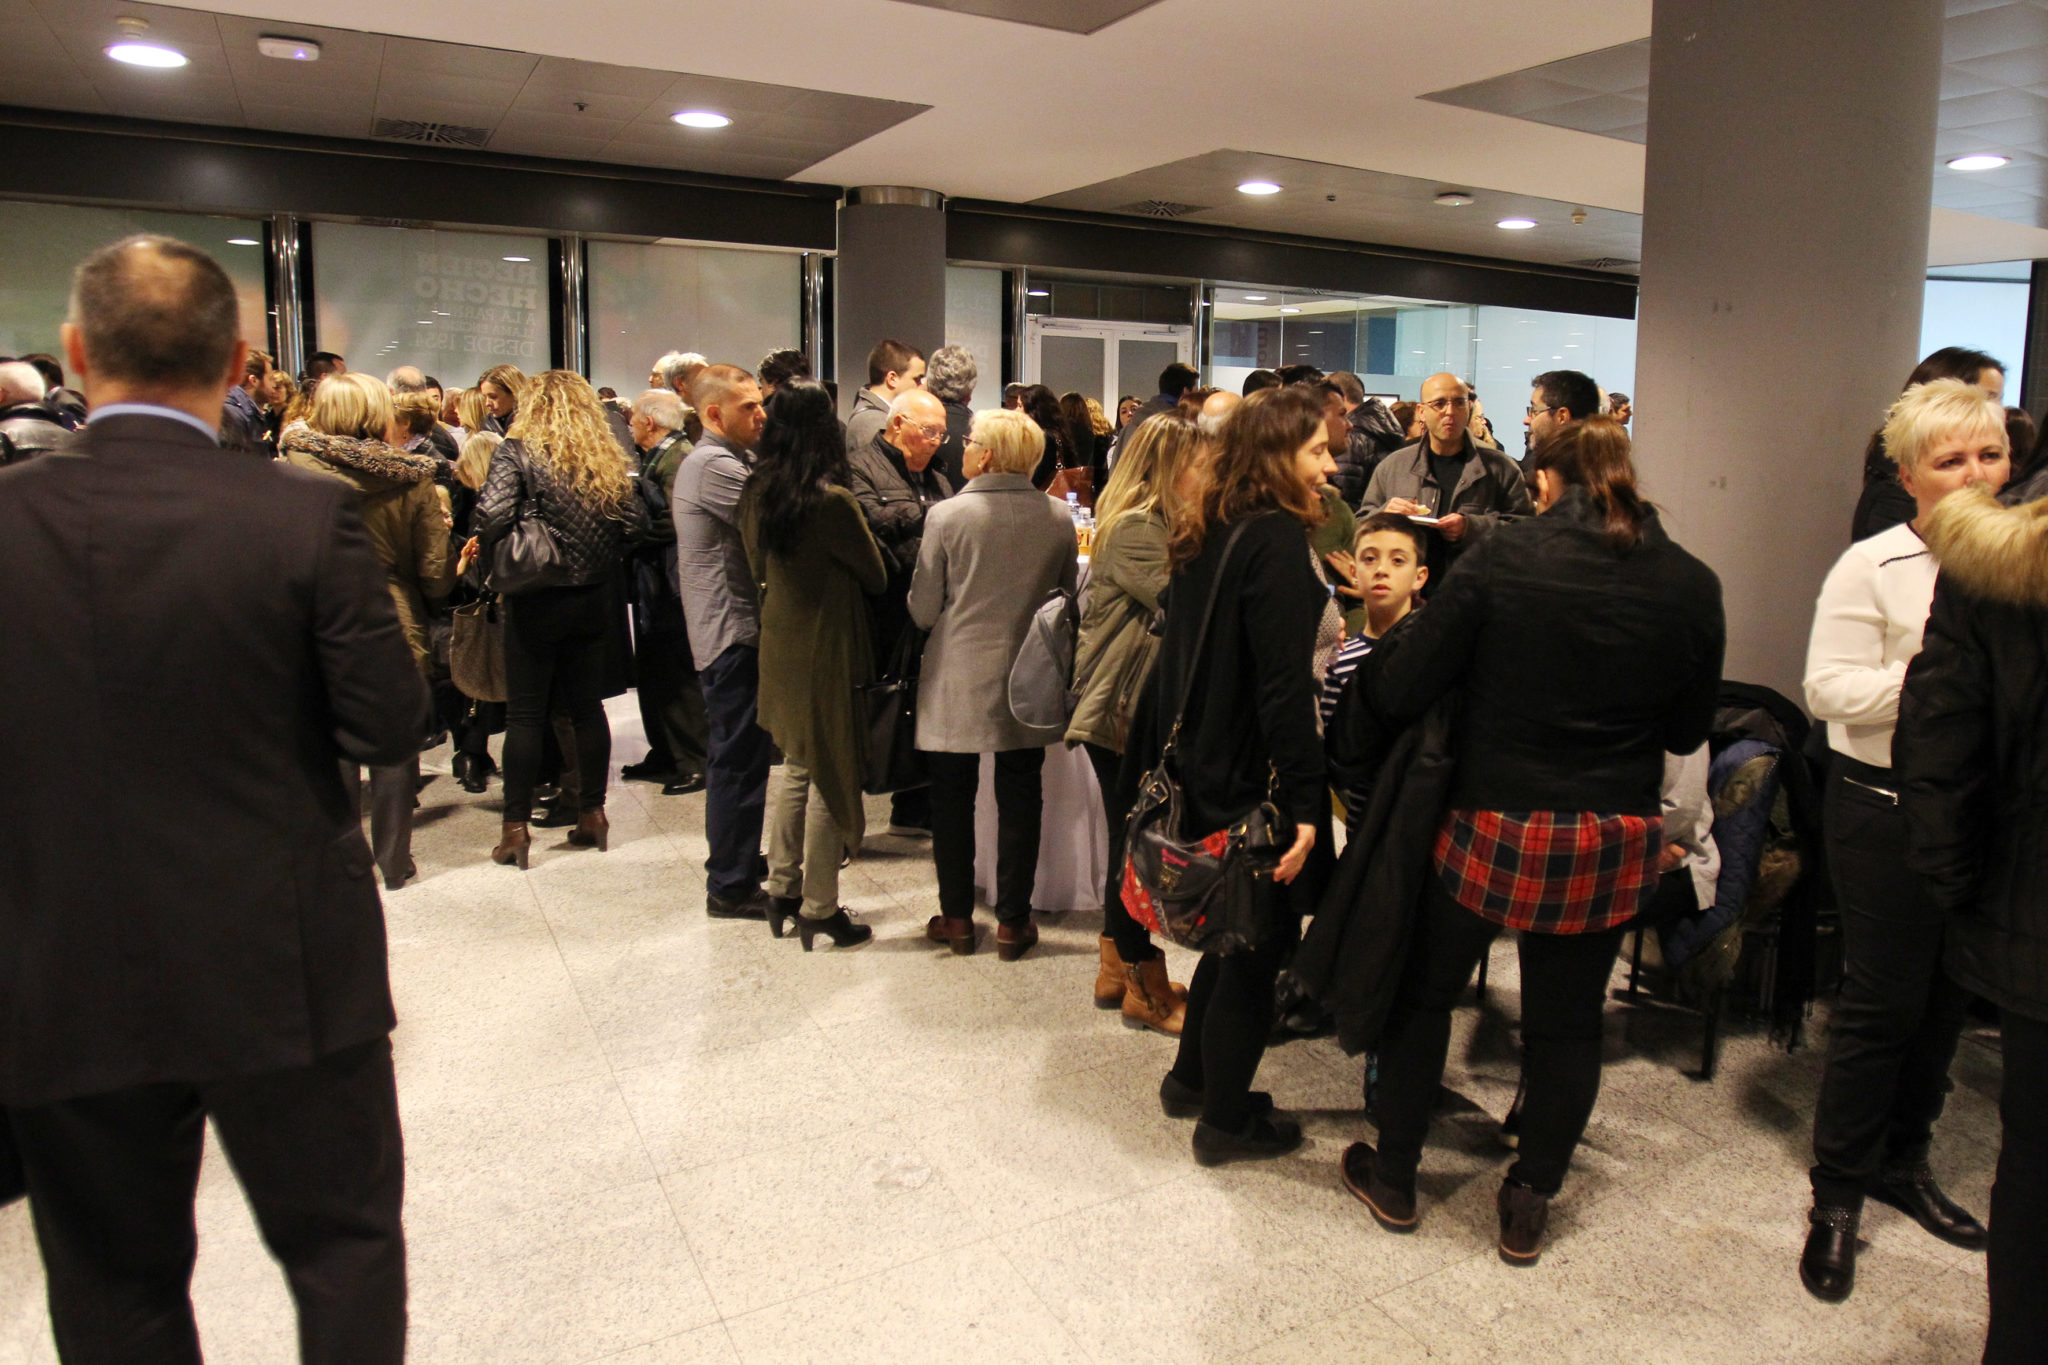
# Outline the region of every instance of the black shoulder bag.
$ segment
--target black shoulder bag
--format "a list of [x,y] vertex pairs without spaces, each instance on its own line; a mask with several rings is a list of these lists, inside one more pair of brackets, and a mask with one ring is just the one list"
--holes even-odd
[[536,480],[523,443],[509,440],[502,449],[507,450],[520,472],[521,490],[512,525],[492,549],[488,586],[502,594],[515,595],[538,589],[563,585],[567,578],[567,566],[557,538],[540,510]]
[[1169,733],[1156,767],[1143,780],[1126,826],[1122,896],[1126,909],[1146,928],[1183,947],[1203,953],[1230,954],[1255,947],[1267,930],[1255,890],[1258,879],[1271,877],[1282,856],[1273,834],[1283,818],[1270,800],[1262,802],[1227,827],[1195,841],[1183,836],[1184,800],[1181,785],[1172,772],[1172,758],[1231,553],[1247,522],[1239,521],[1225,543],[1196,636],[1191,662]]

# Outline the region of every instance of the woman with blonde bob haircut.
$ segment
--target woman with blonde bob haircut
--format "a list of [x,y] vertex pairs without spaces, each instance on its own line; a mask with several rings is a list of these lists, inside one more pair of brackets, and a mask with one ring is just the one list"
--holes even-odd
[[1077,644],[1074,684],[1077,703],[1065,739],[1085,745],[1099,782],[1108,829],[1109,871],[1094,999],[1098,1009],[1118,1009],[1129,1024],[1178,1037],[1183,1026],[1183,991],[1169,982],[1162,954],[1121,902],[1122,833],[1135,793],[1120,779],[1133,711],[1153,673],[1160,642],[1150,629],[1170,577],[1169,536],[1175,508],[1190,502],[1190,484],[1202,461],[1203,441],[1195,422],[1174,412],[1154,414],[1128,433],[1111,478],[1099,498],[1087,605]]
[[512,531],[522,504],[531,503],[557,545],[562,568],[555,584],[504,594],[508,705],[503,764],[506,797],[500,842],[491,855],[496,862],[527,867],[531,805],[541,760],[543,724],[550,710],[575,727],[580,810],[569,843],[604,850],[609,844],[604,806],[611,738],[602,705],[607,644],[619,603],[613,581],[628,550],[648,533],[649,518],[622,449],[588,380],[568,370],[551,370],[525,383],[510,435],[494,452],[475,511],[475,546],[487,565],[494,545]]
[[1007,409],[981,411],[975,414],[963,456],[963,473],[970,480],[986,473],[1031,475],[1042,458],[1045,445],[1044,430],[1020,412]]
[[1799,1274],[1810,1293],[1832,1303],[1852,1293],[1860,1213],[1866,1195],[1905,1211],[1935,1237],[1970,1250],[1986,1246],[1987,1230],[1939,1189],[1928,1162],[1935,1123],[1943,1109],[1969,995],[1942,970],[1947,917],[1906,861],[1908,828],[1892,766],[1894,734],[1906,672],[1921,648],[1940,568],[1920,529],[1944,497],[1969,485],[1997,493],[2010,474],[2004,411],[1981,387],[1955,379],[1938,379],[1908,388],[1890,410],[1881,436],[1917,515],[1850,545],[1830,572],[1818,598],[1803,681],[1808,709],[1826,724],[1831,755],[1823,809],[1828,868],[1840,915],[1845,964],[1814,1121],[1813,1208]]
[[[330,376],[319,385],[308,405],[305,424],[285,432],[279,455],[289,463],[346,482],[360,494],[360,520],[385,570],[398,616],[423,677],[431,674],[426,598],[446,596],[455,575],[447,522],[433,481],[441,462],[430,453],[413,453],[400,448],[409,435],[395,414],[391,393],[383,382],[367,374],[349,373]],[[407,763],[370,769],[372,844],[388,889],[397,889],[414,873],[410,839],[418,766],[416,757]],[[360,775],[355,763],[343,764],[345,780],[355,792]]]

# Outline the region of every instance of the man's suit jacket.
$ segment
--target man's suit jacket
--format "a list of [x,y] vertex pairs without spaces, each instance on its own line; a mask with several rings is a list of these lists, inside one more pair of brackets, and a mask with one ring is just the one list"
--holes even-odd
[[91,424],[71,450],[0,471],[0,838],[0,1104],[29,1105],[163,1081],[200,1082],[291,1067],[388,1032],[393,1024],[381,908],[358,815],[343,796],[339,759],[386,765],[409,757],[423,732],[427,700],[377,562],[343,483],[222,450],[195,429],[169,418],[126,414]]

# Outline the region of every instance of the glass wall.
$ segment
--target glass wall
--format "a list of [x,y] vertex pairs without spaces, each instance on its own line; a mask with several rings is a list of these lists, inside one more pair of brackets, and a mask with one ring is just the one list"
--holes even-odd
[[546,238],[318,222],[311,225],[316,349],[342,354],[352,368],[380,376],[401,365],[414,365],[452,387],[472,385],[485,370],[505,362],[534,373],[551,361]]
[[801,258],[795,253],[678,245],[592,242],[586,248],[591,382],[630,398],[645,390],[651,363],[670,350],[697,351],[716,363],[731,363],[752,371],[771,350],[801,347]]
[[948,266],[946,276],[946,344],[965,346],[974,356],[978,370],[977,390],[971,405],[978,408],[1000,406],[1003,379],[1003,304],[1004,272],[997,269]]
[[1946,267],[1930,271],[1924,297],[1920,357],[1949,345],[1985,351],[2008,366],[2007,400],[2017,402],[2017,378],[2024,364],[2032,262],[2021,261],[1964,267]]
[[66,318],[71,281],[77,265],[94,250],[132,234],[146,232],[172,236],[208,251],[228,272],[239,296],[243,336],[258,350],[270,347],[261,223],[249,219],[0,200],[0,239],[9,268],[0,273],[0,353],[18,355],[42,352],[61,357],[58,328]]

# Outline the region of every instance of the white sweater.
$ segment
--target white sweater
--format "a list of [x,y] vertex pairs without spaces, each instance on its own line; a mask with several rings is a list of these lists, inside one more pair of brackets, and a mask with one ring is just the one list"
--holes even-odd
[[1817,602],[1804,677],[1805,699],[1815,717],[1826,722],[1831,748],[1875,767],[1891,767],[1891,745],[1906,668],[1920,651],[1938,572],[1936,561],[1915,530],[1902,524],[1849,546],[1828,575]]

